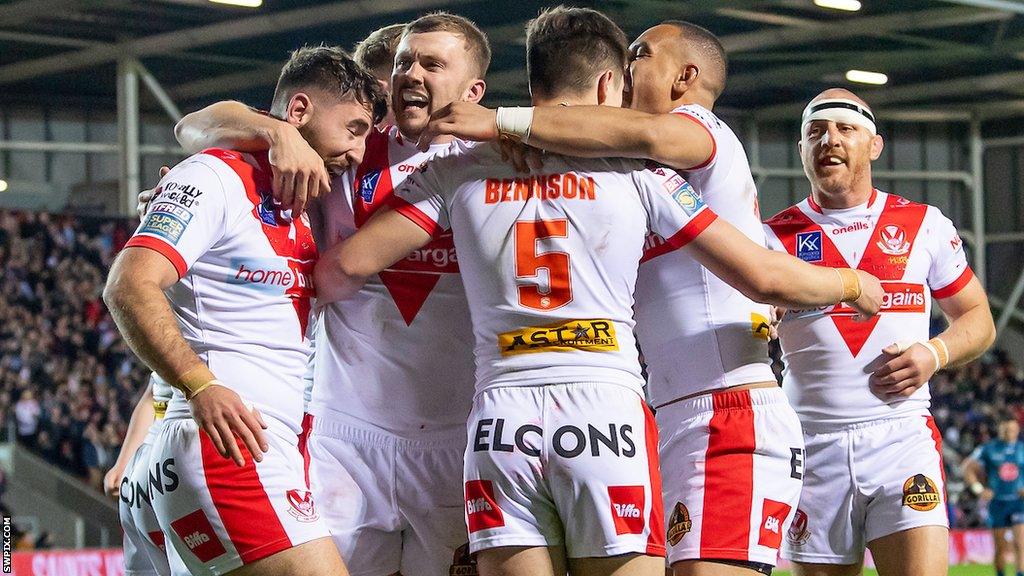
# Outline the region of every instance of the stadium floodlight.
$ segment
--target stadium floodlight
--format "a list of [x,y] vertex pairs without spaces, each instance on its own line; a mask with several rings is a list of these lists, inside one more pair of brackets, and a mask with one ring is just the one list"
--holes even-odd
[[856,0],[814,0],[814,4],[820,7],[825,8],[847,11],[859,11],[862,6],[860,1]]
[[255,8],[262,6],[262,0],[208,0],[213,3],[244,7]]
[[845,76],[848,81],[852,82],[875,85],[885,85],[888,81],[888,76],[882,73],[866,71],[852,69],[847,71]]
[[8,184],[6,180],[0,179],[0,193],[5,192],[8,188]]

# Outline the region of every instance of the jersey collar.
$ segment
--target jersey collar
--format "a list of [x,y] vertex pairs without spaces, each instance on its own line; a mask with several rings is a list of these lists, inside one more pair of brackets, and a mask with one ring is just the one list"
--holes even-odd
[[[820,214],[824,213],[822,208],[814,199],[812,194],[808,196],[808,203],[810,208],[814,211]],[[866,205],[866,209],[871,209],[878,195],[878,191],[876,188],[872,188],[871,194]]]

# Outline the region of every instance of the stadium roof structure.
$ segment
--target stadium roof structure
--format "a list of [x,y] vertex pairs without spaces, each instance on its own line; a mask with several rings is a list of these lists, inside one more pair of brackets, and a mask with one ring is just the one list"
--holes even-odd
[[[220,99],[235,98],[255,104],[268,102],[280,65],[289,51],[307,42],[351,46],[374,28],[440,9],[462,13],[479,23],[491,38],[495,56],[488,79],[490,104],[526,101],[523,26],[551,1],[439,0],[265,0],[260,8],[243,8],[202,0],[9,0],[0,4],[0,103],[59,103],[116,108],[118,65],[134,61],[145,84],[162,88],[143,92],[142,106],[153,109],[162,102],[149,94],[162,92],[163,104],[186,110]],[[875,107],[915,114],[946,112],[994,117],[1024,113],[1024,2],[1009,0],[862,0],[862,10],[849,12],[819,7],[811,0],[611,0],[571,3],[596,7],[608,14],[633,37],[663,19],[683,19],[703,25],[720,36],[731,57],[730,81],[721,104],[730,110],[765,118],[796,115],[808,98],[829,85],[852,85],[843,76],[849,68],[887,73],[890,83],[879,87],[857,86]]]

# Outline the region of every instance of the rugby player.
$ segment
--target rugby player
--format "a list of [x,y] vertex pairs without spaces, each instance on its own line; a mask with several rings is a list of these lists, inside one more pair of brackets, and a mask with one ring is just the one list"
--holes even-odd
[[[318,330],[312,402],[313,428],[309,443],[312,482],[320,497],[322,514],[353,576],[382,576],[399,572],[410,575],[447,573],[457,549],[468,541],[463,516],[462,480],[465,427],[473,392],[472,328],[452,236],[446,233],[369,280],[356,298],[324,307]],[[407,24],[399,44],[392,77],[392,104],[396,126],[369,134],[364,162],[332,180],[332,194],[324,198],[316,212],[322,214],[320,245],[325,248],[354,233],[380,207],[386,205],[395,188],[426,159],[459,150],[450,137],[440,137],[423,153],[415,145],[432,112],[456,100],[479,101],[485,90],[484,76],[491,60],[487,39],[474,23],[454,14],[434,13]],[[238,103],[221,103],[182,120],[219,130],[182,129],[184,148],[193,150],[212,145],[231,146],[232,138],[260,142],[264,148],[282,144],[265,136],[267,120]]]
[[[356,62],[376,77],[387,94],[391,94],[391,78],[396,50],[405,28],[405,24],[392,24],[378,29],[373,32],[355,46],[353,57]],[[386,126],[394,124],[394,117],[390,105],[388,113],[382,122],[377,127],[385,130]]]
[[988,502],[987,524],[992,530],[995,545],[994,564],[997,576],[1004,576],[1008,537],[1007,531],[1011,532],[1017,576],[1024,576],[1024,476],[1020,473],[1024,467],[1024,443],[1019,440],[1020,425],[1015,416],[1007,413],[999,420],[997,438],[980,445],[962,464],[965,482],[974,495]]
[[[397,192],[396,210],[379,213],[351,237],[328,251],[315,272],[319,295],[326,301],[350,296],[365,281],[403,255],[451,229],[454,233],[476,333],[477,395],[467,429],[465,496],[470,541],[483,574],[564,574],[567,568],[574,574],[663,574],[664,540],[655,426],[645,404],[632,331],[631,295],[648,227],[660,233],[676,248],[692,240],[697,256],[734,283],[773,300],[834,302],[841,299],[840,273],[822,276],[794,258],[777,258],[708,211],[692,188],[671,169],[638,161],[549,157],[542,174],[518,179],[493,147],[463,145],[467,151],[432,160],[408,179]],[[606,17],[592,10],[560,8],[546,11],[529,25],[527,37],[531,95],[537,105],[619,105],[627,54],[625,35]],[[864,286],[872,286],[859,303],[870,315],[881,294],[877,281],[863,273]],[[625,437],[644,429],[644,442]]]
[[[166,540],[183,560],[181,574],[300,575],[348,574],[319,514],[304,478],[303,459],[296,445],[302,417],[302,378],[311,352],[305,334],[313,291],[310,275],[318,254],[306,218],[294,217],[270,197],[271,174],[265,154],[248,155],[232,150],[210,149],[186,159],[163,178],[148,215],[113,265],[103,296],[127,343],[158,375],[175,388],[163,423],[152,444],[149,468],[150,499]],[[332,170],[343,170],[362,159],[366,134],[387,110],[378,82],[337,48],[322,47],[298,49],[282,69],[270,113],[297,128]]]
[[[687,251],[671,251],[662,238],[652,234],[637,279],[635,312],[638,339],[649,369],[648,392],[657,411],[665,504],[668,513],[668,560],[676,574],[735,574],[770,571],[776,562],[781,541],[797,505],[801,483],[803,442],[798,419],[775,380],[768,353],[770,311],[763,298],[751,299],[699,264]],[[608,155],[650,158],[679,169],[713,210],[758,245],[766,244],[754,183],[743,147],[733,131],[711,111],[726,84],[727,57],[718,39],[706,29],[687,22],[668,21],[644,31],[630,47],[628,95],[631,109],[586,106],[533,108],[527,137],[529,145],[559,152],[597,157]],[[499,138],[496,111],[458,103],[434,117],[423,138],[442,133],[477,139]]]
[[[829,89],[816,96],[803,111],[799,152],[812,192],[807,199],[766,221],[770,246],[814,264],[825,266],[856,266],[881,278],[886,293],[881,314],[867,322],[854,322],[847,307],[789,309],[778,328],[785,364],[784,389],[801,420],[806,448],[804,482],[797,514],[782,554],[795,562],[796,575],[843,575],[860,573],[865,546],[870,549],[880,575],[937,575],[947,573],[948,531],[940,436],[930,415],[927,381],[937,369],[974,360],[992,343],[995,333],[986,294],[968,265],[963,245],[951,221],[936,208],[881,191],[872,185],[871,164],[884,148],[871,109],[861,98],[844,89]],[[948,319],[950,327],[929,341],[929,322],[932,297]]]

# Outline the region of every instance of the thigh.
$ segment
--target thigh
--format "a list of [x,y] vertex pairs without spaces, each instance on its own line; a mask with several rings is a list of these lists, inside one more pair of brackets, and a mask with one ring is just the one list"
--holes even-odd
[[468,543],[462,478],[463,472],[465,435],[462,431],[448,446],[400,450],[397,459],[397,472],[396,477],[399,512],[406,526],[403,532],[401,572],[406,575],[425,574],[443,574],[448,572],[457,549]]
[[664,561],[661,557],[642,554],[625,554],[610,557],[592,558],[572,558],[568,560],[570,576],[664,576],[666,572]]
[[350,576],[336,548],[330,538],[322,537],[279,552],[255,562],[229,572],[230,576]]
[[792,571],[793,576],[861,576],[863,570],[861,563],[851,564],[827,564],[813,563],[793,562]]
[[306,489],[302,459],[296,447],[294,438],[286,438],[273,430],[267,430],[266,437],[270,447],[262,462],[254,462],[240,443],[247,460],[242,468],[220,456],[207,436],[190,420],[167,421],[154,441],[150,465],[150,491],[153,508],[168,545],[173,547],[190,573],[205,575],[219,575],[328,534],[319,514],[311,493]]
[[553,547],[505,547],[491,548],[480,552],[477,557],[479,576],[564,576],[567,572],[567,567],[564,547],[555,546]]
[[[310,482],[320,504],[320,513],[350,573],[354,576],[384,576],[399,571],[402,554],[402,540],[401,525],[394,506],[394,448],[382,438],[332,426],[322,427],[314,418],[314,428],[308,440]],[[331,435],[324,433],[325,428],[330,428]]]
[[898,532],[870,541],[868,545],[880,576],[945,576],[948,571],[948,556],[949,534],[947,528],[940,526],[922,526]]
[[665,552],[665,534],[661,479],[658,457],[658,431],[652,415],[640,395],[626,387],[608,384],[568,384],[547,387],[547,405],[558,407],[545,412],[545,440],[548,459],[548,485],[564,527],[568,558],[606,557],[627,554],[643,554],[663,557]]

